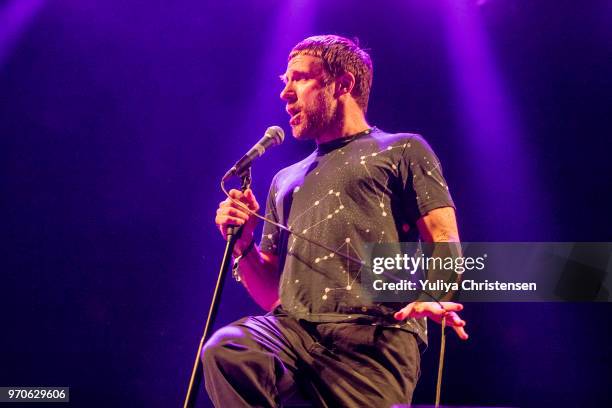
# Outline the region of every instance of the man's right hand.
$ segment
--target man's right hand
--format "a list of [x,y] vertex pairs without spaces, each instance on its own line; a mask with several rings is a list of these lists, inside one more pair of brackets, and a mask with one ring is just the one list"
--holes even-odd
[[[268,311],[272,311],[279,303],[279,263],[277,255],[261,251],[256,246],[240,264],[240,271],[241,281],[258,305]],[[232,226],[243,226],[242,233],[234,248],[234,256],[239,256],[245,251],[252,240],[258,218],[247,213],[245,209],[234,203],[228,198],[219,204],[215,221],[222,235],[226,239],[226,228]],[[246,205],[249,210],[257,212],[260,207],[252,191],[248,188],[244,193],[233,188],[229,193],[230,197]]]
[[[219,204],[216,214],[215,222],[224,239],[227,239],[226,234],[227,228],[233,226],[243,226],[243,230],[240,238],[236,243],[234,251],[234,255],[240,255],[246,248],[253,238],[255,228],[258,222],[258,218],[248,213],[242,208],[228,198]],[[251,211],[257,212],[260,207],[251,189],[247,189],[244,193],[236,189],[229,190],[230,197],[245,204]]]

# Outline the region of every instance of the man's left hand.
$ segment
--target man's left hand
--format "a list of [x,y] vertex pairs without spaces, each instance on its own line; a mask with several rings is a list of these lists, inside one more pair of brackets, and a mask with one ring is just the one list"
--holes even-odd
[[465,330],[466,322],[460,318],[457,312],[463,310],[463,305],[459,303],[449,302],[413,302],[394,314],[394,317],[398,320],[403,320],[409,318],[420,318],[425,317],[430,318],[438,323],[441,323],[442,318],[446,316],[446,325],[451,326],[462,340],[468,340],[468,335]]

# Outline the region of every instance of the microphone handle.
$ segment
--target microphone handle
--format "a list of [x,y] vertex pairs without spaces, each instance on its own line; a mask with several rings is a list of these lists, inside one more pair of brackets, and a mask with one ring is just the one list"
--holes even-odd
[[[247,167],[246,171],[245,171],[240,175],[241,179],[241,190],[243,193],[250,188],[252,179],[251,174],[251,168]],[[242,226],[229,226],[225,228],[228,242],[231,239],[238,240],[241,236],[243,230]],[[234,169],[237,167],[235,166],[232,168]]]
[[240,238],[242,231],[242,226],[228,226],[226,229],[226,233],[227,239],[231,239],[232,238],[236,239],[236,240]]

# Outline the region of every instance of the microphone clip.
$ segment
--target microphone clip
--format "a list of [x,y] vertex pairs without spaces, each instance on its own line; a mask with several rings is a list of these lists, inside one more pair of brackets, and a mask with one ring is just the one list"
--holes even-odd
[[222,182],[224,182],[231,178],[235,176],[241,178],[242,191],[244,191],[250,187],[252,179],[251,166],[243,168],[242,173],[237,173],[237,168],[235,166],[228,170],[222,178]]
[[241,180],[241,189],[243,192],[250,188],[252,180],[251,166],[250,168],[250,166],[243,170],[241,174],[238,174],[238,178],[239,176]]

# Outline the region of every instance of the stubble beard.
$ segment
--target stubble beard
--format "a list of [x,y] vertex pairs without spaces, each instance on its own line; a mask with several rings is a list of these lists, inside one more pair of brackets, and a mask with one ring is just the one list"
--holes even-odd
[[337,108],[332,102],[331,96],[321,93],[318,98],[314,109],[306,109],[302,110],[303,118],[301,123],[292,129],[293,135],[297,140],[315,140],[322,135],[330,132],[338,127]]

